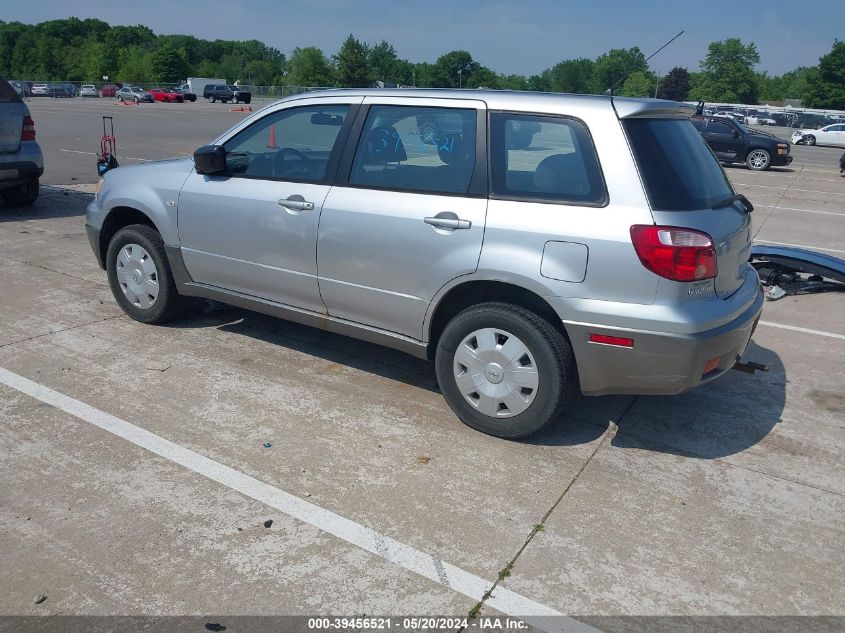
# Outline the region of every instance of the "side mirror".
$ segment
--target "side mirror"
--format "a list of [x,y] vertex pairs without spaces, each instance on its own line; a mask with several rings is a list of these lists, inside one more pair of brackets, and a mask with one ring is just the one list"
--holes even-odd
[[212,175],[222,173],[226,171],[226,152],[222,145],[207,145],[199,148],[194,152],[193,156],[197,173],[204,175]]

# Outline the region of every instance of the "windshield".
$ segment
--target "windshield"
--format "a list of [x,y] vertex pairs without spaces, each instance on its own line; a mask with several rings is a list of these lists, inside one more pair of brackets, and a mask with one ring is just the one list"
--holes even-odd
[[700,134],[688,119],[626,119],[623,123],[642,177],[652,209],[656,211],[679,211],[709,209],[734,194],[726,174]]

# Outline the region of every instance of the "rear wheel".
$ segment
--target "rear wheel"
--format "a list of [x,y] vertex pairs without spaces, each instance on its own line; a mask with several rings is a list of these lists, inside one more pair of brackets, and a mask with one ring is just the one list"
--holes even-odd
[[32,178],[17,186],[2,190],[0,193],[9,207],[16,208],[30,206],[35,202],[39,194],[39,178]]
[[754,149],[747,155],[746,162],[749,169],[757,171],[762,171],[769,168],[771,161],[770,155],[766,150],[760,149]]
[[461,420],[470,427],[494,436],[513,439],[531,435],[553,421],[572,400],[577,383],[577,373],[570,345],[561,333],[536,314],[517,306],[501,303],[487,303],[471,307],[460,313],[447,324],[436,348],[435,366],[438,382],[447,403]]
[[180,313],[184,305],[184,298],[178,294],[160,234],[148,225],[130,225],[118,231],[109,243],[106,260],[109,283],[116,301],[127,315],[137,321],[153,324],[169,321]]
[[215,103],[216,101],[216,97],[213,95],[211,95],[210,98],[211,103]]

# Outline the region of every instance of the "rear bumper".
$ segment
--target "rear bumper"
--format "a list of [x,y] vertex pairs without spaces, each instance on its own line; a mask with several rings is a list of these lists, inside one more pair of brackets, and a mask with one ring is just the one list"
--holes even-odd
[[17,152],[6,155],[0,155],[0,189],[12,187],[34,178],[40,178],[44,171],[42,154],[40,148],[35,141],[22,141]]
[[[729,322],[707,330],[693,333],[674,333],[628,329],[581,323],[564,323],[575,353],[582,392],[586,395],[627,394],[643,394],[666,395],[676,394],[719,377],[731,368],[746,349],[761,314],[764,300],[755,276],[756,292],[750,304],[736,317]],[[589,342],[590,333],[604,334],[634,339],[634,347],[626,348]],[[705,367],[713,358],[718,358],[717,367],[704,375]]]

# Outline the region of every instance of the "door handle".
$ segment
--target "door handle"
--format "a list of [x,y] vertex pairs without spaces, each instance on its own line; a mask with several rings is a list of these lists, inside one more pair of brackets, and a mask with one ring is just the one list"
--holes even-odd
[[285,199],[279,199],[277,203],[281,206],[291,210],[302,211],[310,211],[314,209],[314,203],[303,199],[302,196],[295,195]]
[[424,222],[437,228],[456,230],[457,229],[470,229],[472,225],[472,221],[455,218],[447,217],[425,217]]

